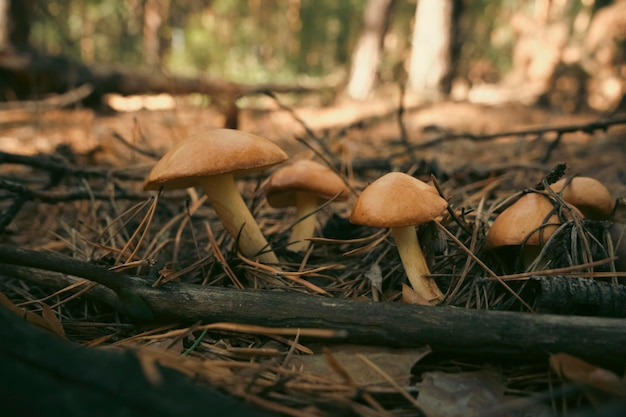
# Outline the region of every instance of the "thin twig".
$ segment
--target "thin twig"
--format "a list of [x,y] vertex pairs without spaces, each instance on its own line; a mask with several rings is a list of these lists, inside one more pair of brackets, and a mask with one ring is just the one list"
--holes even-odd
[[[412,150],[426,148],[435,146],[441,143],[464,139],[470,140],[476,142],[488,141],[508,136],[540,135],[551,132],[561,135],[569,133],[581,132],[591,134],[597,130],[605,131],[610,127],[616,125],[626,124],[626,117],[622,117],[610,120],[599,120],[592,122],[577,124],[549,127],[536,128],[498,132],[490,134],[481,135],[477,135],[467,132],[452,134],[446,134],[426,142],[411,145]],[[390,155],[391,158],[399,156],[404,154],[404,152]]]
[[498,275],[492,270],[469,249],[460,241],[449,231],[442,225],[437,222],[434,222],[440,230],[444,231],[448,237],[454,241],[460,249],[464,251],[468,256],[472,257],[477,264],[478,264],[497,281],[515,298],[523,305],[527,308],[529,312],[534,312],[534,309],[525,301],[511,288],[504,282],[500,280]]
[[113,132],[113,137],[123,144],[123,145],[136,152],[140,154],[156,160],[160,159],[162,156],[155,153],[151,151],[143,149],[127,141],[121,134],[117,132]]

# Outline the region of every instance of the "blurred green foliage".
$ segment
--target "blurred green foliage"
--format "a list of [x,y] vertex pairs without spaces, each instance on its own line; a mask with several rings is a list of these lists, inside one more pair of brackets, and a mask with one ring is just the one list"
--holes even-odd
[[[348,63],[351,49],[361,24],[361,15],[364,2],[359,0],[243,0],[183,1],[158,0],[162,22],[158,34],[161,45],[162,66],[171,72],[188,75],[204,74],[239,81],[253,82],[294,80],[300,72],[314,76],[327,74]],[[31,38],[33,46],[46,52],[68,55],[86,62],[117,62],[130,65],[140,65],[142,61],[143,0],[52,0],[39,2],[36,7]]]
[[[362,24],[362,13],[367,0],[157,0],[161,20],[158,35],[162,68],[173,73],[188,75],[202,74],[242,82],[292,82],[304,75],[311,77],[327,75],[346,70]],[[88,63],[119,63],[138,66],[142,64],[142,47],[145,0],[38,0],[32,26],[31,43],[36,48],[51,53],[68,55]],[[462,46],[458,71],[469,72],[474,62],[480,62],[500,73],[509,68],[515,37],[508,25],[515,12],[528,12],[535,1],[515,0],[475,0],[466,2],[460,26]],[[384,60],[381,65],[381,79],[395,78],[409,55],[416,0],[397,0],[385,46]],[[575,14],[578,1],[573,1],[570,14]]]

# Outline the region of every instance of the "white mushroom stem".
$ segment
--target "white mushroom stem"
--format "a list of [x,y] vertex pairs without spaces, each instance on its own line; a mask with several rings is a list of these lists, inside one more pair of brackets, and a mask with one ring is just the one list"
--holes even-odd
[[410,283],[414,290],[422,297],[426,300],[434,304],[441,302],[444,296],[434,280],[429,276],[430,272],[416,234],[415,227],[411,226],[391,228],[402,263]]
[[296,252],[305,252],[309,247],[311,243],[305,239],[313,237],[317,221],[317,216],[315,212],[318,207],[318,198],[314,195],[310,193],[301,191],[296,193],[296,205],[297,209],[296,214],[298,221],[292,228],[288,244],[289,249]]
[[264,263],[278,264],[278,260],[249,210],[237,188],[232,174],[226,173],[201,178],[200,184],[213,208],[227,230],[234,238],[238,238],[239,248],[242,254],[248,257],[258,256],[258,260]]

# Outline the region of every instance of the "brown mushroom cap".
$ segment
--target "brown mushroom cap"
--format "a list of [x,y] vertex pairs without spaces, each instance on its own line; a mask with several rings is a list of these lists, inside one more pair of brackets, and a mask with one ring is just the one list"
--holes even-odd
[[384,175],[373,182],[363,191],[356,201],[349,221],[356,224],[378,227],[388,227],[392,228],[419,225],[435,219],[445,210],[448,204],[446,200],[440,197],[435,188],[407,174],[397,172],[393,172]]
[[341,178],[333,170],[326,166],[316,162],[308,160],[299,160],[291,165],[279,169],[271,175],[267,184],[266,195],[268,202],[272,207],[279,208],[287,207],[296,205],[297,198],[296,197],[297,192],[306,192],[312,194],[322,201],[328,200],[339,194],[337,200],[345,200],[348,198],[349,190]]
[[579,209],[586,218],[597,220],[607,220],[612,216],[615,203],[608,189],[599,181],[593,178],[587,177],[573,177],[563,190],[567,179],[561,179],[550,186],[553,191],[561,193],[563,200]]
[[162,185],[165,190],[187,188],[197,185],[199,178],[212,175],[228,173],[239,175],[263,170],[288,159],[284,151],[272,142],[254,134],[232,129],[212,129],[193,136],[178,143],[159,161],[154,166],[144,183],[144,190],[158,190]]
[[[549,215],[554,212],[554,206],[550,199],[539,193],[530,193],[522,196],[514,203],[503,211],[494,221],[486,236],[488,245],[492,247],[511,246],[520,245],[525,242],[530,246],[541,246],[556,231],[561,222],[556,214]],[[548,222],[551,225],[540,227]]]

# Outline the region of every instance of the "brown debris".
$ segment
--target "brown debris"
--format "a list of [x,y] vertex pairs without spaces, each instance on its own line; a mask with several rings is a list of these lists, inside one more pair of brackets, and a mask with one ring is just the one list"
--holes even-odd
[[[140,186],[156,156],[164,154],[174,143],[201,129],[222,126],[223,120],[215,110],[192,108],[181,99],[178,109],[122,114],[105,120],[85,110],[26,114],[13,111],[0,113],[0,218],[2,243],[26,249],[50,251],[124,273],[109,275],[111,287],[77,285],[63,280],[56,274],[2,265],[0,292],[58,332],[60,324],[67,338],[81,344],[133,350],[143,357],[144,372],[158,383],[154,363],[166,365],[249,402],[288,415],[330,416],[338,409],[348,415],[396,414],[420,415],[413,381],[426,369],[473,370],[491,359],[478,351],[443,355],[436,347],[430,355],[418,358],[421,369],[408,369],[400,384],[386,379],[387,370],[362,361],[379,376],[376,382],[357,380],[335,352],[325,355],[333,373],[311,373],[297,365],[298,359],[324,351],[309,339],[325,328],[298,329],[266,316],[266,326],[223,320],[181,322],[180,318],[165,325],[131,323],[114,310],[129,305],[141,313],[142,307],[132,294],[120,299],[114,279],[129,275],[149,280],[155,292],[183,283],[219,290],[279,293],[285,296],[311,297],[319,302],[372,300],[376,291],[367,275],[376,264],[383,280],[377,304],[400,304],[405,275],[389,234],[346,222],[354,199],[322,207],[318,213],[320,237],[313,238],[307,251],[297,255],[285,249],[291,212],[267,206],[261,187],[270,173],[248,175],[238,182],[245,199],[281,260],[280,269],[237,255],[235,242],[195,190],[167,193],[152,201]],[[624,173],[623,121],[596,120],[594,115],[565,120],[526,109],[494,108],[449,104],[422,109],[406,108],[404,119],[408,141],[402,141],[392,106],[356,110],[291,108],[270,97],[258,98],[259,109],[242,109],[240,116],[241,129],[266,136],[286,150],[292,160],[315,157],[332,165],[357,193],[385,173],[396,169],[428,181],[432,173],[450,207],[440,226],[419,226],[420,241],[434,242],[423,248],[432,276],[446,295],[443,304],[461,310],[508,310],[511,314],[546,309],[546,299],[537,296],[535,281],[568,277],[622,287],[626,279],[616,256],[618,236],[606,229],[609,224],[581,218],[564,219],[537,256],[542,260],[524,272],[519,254],[494,253],[486,244],[486,235],[494,219],[521,192],[539,183],[557,161],[568,162],[568,172],[600,179],[619,202],[625,198]],[[556,380],[546,360],[500,366],[508,389],[520,395],[549,392]],[[614,214],[616,225],[625,222],[623,201]],[[241,301],[239,314],[250,313],[251,308]],[[330,150],[350,148],[340,156]],[[286,284],[277,290],[274,279]],[[359,122],[356,114],[370,115]]]

